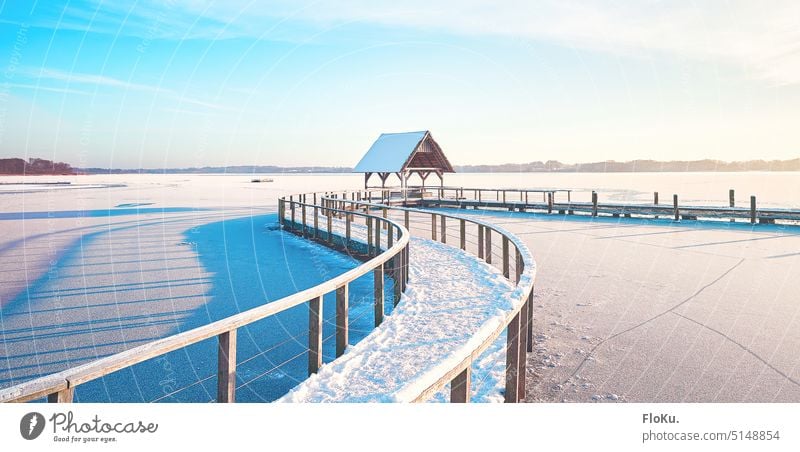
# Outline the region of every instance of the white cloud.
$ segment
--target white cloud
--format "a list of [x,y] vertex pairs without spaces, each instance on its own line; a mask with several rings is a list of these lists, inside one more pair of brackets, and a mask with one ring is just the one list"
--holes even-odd
[[742,66],[758,78],[782,84],[800,82],[800,3],[795,0],[778,0],[767,2],[739,1],[612,1],[606,0],[584,1],[556,0],[497,2],[474,0],[431,2],[420,0],[407,0],[391,7],[366,0],[350,0],[345,2],[319,2],[304,12],[312,20],[321,21],[361,20],[389,25],[408,26],[466,34],[495,35],[527,39],[546,40],[584,48],[621,53],[658,51],[696,59],[704,59]]
[[[63,82],[70,85],[74,84],[115,88],[125,90],[150,92],[163,95],[167,99],[176,101],[180,104],[185,104],[220,111],[231,111],[235,109],[220,104],[186,96],[173,90],[157,86],[130,82],[102,75],[68,72],[45,68],[38,69],[24,68],[19,71],[20,75],[39,80]],[[53,91],[70,92],[89,94],[85,91],[77,91],[70,88],[45,86],[46,85],[19,85],[19,87],[36,86],[40,89]]]
[[148,39],[208,39],[238,37],[281,39],[288,38],[277,29],[301,22],[322,29],[349,22],[356,22],[439,31],[453,34],[506,36],[521,39],[541,40],[600,51],[626,54],[658,52],[738,66],[755,78],[777,84],[800,84],[800,3],[796,0],[773,0],[766,2],[747,0],[652,0],[630,1],[608,0],[514,0],[501,2],[486,0],[405,0],[401,2],[382,2],[371,0],[235,0],[215,1],[193,0],[140,0],[132,6],[127,2],[103,2],[88,0],[91,4],[68,7],[58,26],[69,28],[88,28],[97,32],[132,34]]
[[21,89],[37,91],[44,91],[62,93],[70,94],[89,95],[90,93],[86,91],[78,90],[67,88],[50,87],[46,86],[31,84],[7,83],[2,86],[14,89]]
[[[129,26],[130,31],[153,34],[157,37],[176,39],[184,37],[206,38],[242,36],[258,38],[277,23],[300,21],[324,28],[347,22],[357,22],[440,31],[457,34],[506,36],[515,38],[541,40],[607,52],[624,53],[663,52],[679,56],[740,66],[756,78],[779,84],[800,83],[800,2],[793,0],[775,0],[767,2],[740,0],[613,1],[609,0],[523,0],[499,2],[484,0],[405,0],[401,2],[377,2],[373,0],[313,1],[300,2],[285,0],[258,1],[248,0],[206,1],[192,0],[175,0],[168,2],[142,1],[134,9],[118,4],[113,11],[105,2],[106,23],[129,13],[144,23],[158,26]],[[103,23],[102,16],[95,23]]]
[[39,79],[52,80],[69,83],[105,86],[118,88],[126,90],[132,90],[156,92],[163,92],[164,90],[158,87],[133,83],[101,75],[69,72],[45,68],[39,69],[26,69],[21,72],[27,76]]

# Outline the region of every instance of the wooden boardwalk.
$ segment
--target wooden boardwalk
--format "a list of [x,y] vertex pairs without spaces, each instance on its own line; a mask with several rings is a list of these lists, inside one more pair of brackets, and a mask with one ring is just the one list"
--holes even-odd
[[[659,203],[658,193],[654,193],[654,203],[648,204],[599,203],[597,192],[592,192],[592,200],[588,202],[572,201],[571,190],[555,189],[551,190],[531,189],[494,189],[455,187],[439,187],[427,188],[415,187],[407,190],[389,189],[368,190],[361,193],[356,192],[349,195],[362,199],[391,206],[418,207],[426,208],[445,207],[468,209],[498,209],[524,212],[528,211],[545,212],[549,214],[624,217],[666,218],[676,221],[705,219],[739,221],[752,223],[773,224],[777,221],[800,224],[800,210],[772,208],[758,208],[756,196],[750,196],[748,208],[734,206],[732,192],[730,206],[700,206],[680,204],[678,195],[673,195],[670,203]],[[334,198],[340,197],[333,193]]]

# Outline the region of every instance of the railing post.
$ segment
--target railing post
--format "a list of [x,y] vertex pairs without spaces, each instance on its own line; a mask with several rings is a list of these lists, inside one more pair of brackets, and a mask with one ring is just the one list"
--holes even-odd
[[506,204],[506,190],[503,190],[502,193],[502,198],[503,204]]
[[757,219],[756,208],[756,196],[751,196],[750,199],[750,216],[751,224],[755,224]]
[[402,249],[393,259],[393,263],[392,265],[394,285],[393,288],[393,305],[397,306],[401,297],[403,288],[403,258],[404,254]]
[[517,403],[519,400],[518,389],[519,391],[519,361],[520,357],[519,348],[520,317],[517,313],[508,325],[507,330],[506,360],[505,373],[505,403]]
[[450,398],[450,403],[469,403],[471,390],[471,368],[469,365],[451,381]]
[[441,219],[441,225],[440,223],[441,229],[441,241],[442,243],[446,243],[447,236],[446,227],[446,216],[442,214]]
[[304,203],[301,208],[302,228],[302,233],[304,238],[308,237],[307,229],[306,206]]
[[484,228],[485,242],[485,260],[487,264],[492,264],[492,229],[487,227]]
[[374,241],[375,249],[375,254],[376,256],[381,253],[380,245],[381,243],[381,220],[376,218],[375,221],[374,233],[375,235]]
[[592,215],[593,217],[597,217],[598,213],[598,197],[597,192],[593,191],[592,191]]
[[[734,209],[735,205],[735,190],[730,188],[729,193],[729,207]],[[735,218],[733,216],[730,220],[730,222],[735,222]]]
[[313,210],[314,222],[314,229],[313,236],[315,239],[319,237],[319,208],[315,206]]
[[293,231],[296,227],[295,214],[295,206],[294,202],[290,202],[291,218],[292,225],[292,229]]
[[372,256],[372,217],[367,217],[367,254],[368,256]]
[[308,374],[311,375],[318,371],[322,364],[322,330],[323,314],[322,297],[316,297],[309,301],[309,339],[308,346],[309,350],[308,357]]
[[237,329],[232,330],[218,335],[218,360],[217,403],[231,403],[235,402],[236,376],[236,337]]
[[657,191],[655,192],[654,193],[654,205],[658,205],[659,203],[659,195]]
[[518,400],[524,400],[525,396],[527,357],[527,344],[528,314],[529,304],[527,298],[524,302],[519,315],[520,320],[519,341],[519,354],[520,354],[518,362],[518,390],[517,392]]
[[282,228],[283,227],[285,219],[285,201],[281,198],[280,197],[278,201],[279,213],[279,224]]
[[384,314],[384,271],[383,264],[379,264],[374,270],[374,319],[376,328],[382,323]]
[[333,242],[333,235],[332,218],[333,216],[331,211],[328,211],[327,222],[327,242],[330,244],[334,243]]
[[407,247],[404,247],[400,254],[401,261],[400,266],[400,288],[401,292],[405,291],[407,283],[408,267],[408,263]]
[[673,198],[673,205],[674,221],[679,221],[680,217],[680,214],[678,204],[678,195],[674,193]]
[[437,241],[436,219],[436,215],[435,214],[431,214],[431,236],[433,241]]
[[404,224],[406,229],[410,229],[410,215],[408,210],[404,211]]
[[404,291],[407,286],[408,281],[410,277],[410,245],[406,245],[405,251],[404,262],[404,267],[405,271],[403,287]]
[[502,268],[503,274],[508,280],[510,276],[510,271],[509,248],[509,241],[507,236],[503,235],[502,238]]
[[[384,207],[383,210],[382,215],[384,219],[385,220],[387,219],[388,215],[388,209]],[[384,221],[383,224],[383,229],[389,230],[389,224],[387,221]]]
[[553,194],[552,192],[548,192],[548,199],[547,203],[548,209],[548,214],[551,214],[553,209],[554,200],[553,199]]
[[47,398],[48,403],[72,403],[74,396],[74,387],[70,387],[54,393],[48,395]]
[[346,240],[345,247],[349,249],[351,238],[351,229],[352,217],[349,213],[345,218],[346,228]]
[[534,319],[533,310],[534,288],[533,286],[532,288],[527,301],[529,305],[528,315],[527,334],[527,352],[534,352],[533,329],[533,317]]
[[342,356],[348,344],[349,338],[349,286],[346,282],[344,285],[336,289],[336,357]]
[[484,257],[484,229],[483,225],[478,224],[478,257],[481,259],[485,258]]
[[460,219],[460,247],[462,250],[466,250],[466,223],[464,219]]

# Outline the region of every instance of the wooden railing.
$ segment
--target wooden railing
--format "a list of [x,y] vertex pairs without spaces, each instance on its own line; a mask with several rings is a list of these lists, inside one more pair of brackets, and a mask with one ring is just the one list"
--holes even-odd
[[779,221],[793,225],[800,223],[800,209],[760,207],[755,196],[746,197],[744,202],[735,203],[734,190],[729,190],[729,205],[712,206],[680,203],[678,194],[672,194],[666,202],[659,197],[659,192],[653,192],[652,203],[631,204],[625,203],[601,202],[598,191],[592,191],[587,201],[574,201],[571,190],[559,189],[508,189],[434,186],[430,187],[410,187],[405,190],[397,188],[370,189],[354,195],[359,199],[367,199],[372,201],[428,207],[490,208],[526,211],[536,211],[566,215],[581,214],[591,216],[631,217],[636,216],[654,218],[671,219],[675,221],[705,219],[740,221],[752,224],[760,223],[773,224]]
[[[450,382],[450,401],[467,402],[470,398],[471,364],[506,330],[506,367],[505,400],[514,403],[525,397],[526,356],[532,349],[532,302],[536,263],[527,247],[515,236],[501,228],[477,219],[417,209],[396,207],[374,202],[375,192],[355,192],[302,194],[279,199],[279,220],[284,229],[334,248],[340,248],[363,255],[367,261],[356,268],[314,287],[236,315],[83,365],[0,390],[0,402],[22,402],[46,397],[51,402],[71,402],[77,386],[117,371],[216,336],[218,340],[217,402],[235,402],[236,374],[236,333],[239,328],[303,304],[309,304],[308,374],[316,373],[322,363],[322,296],[333,291],[336,295],[336,357],[341,356],[348,342],[348,323],[349,283],[370,272],[374,273],[375,325],[382,323],[384,308],[384,274],[394,278],[395,304],[406,286],[408,277],[410,225],[420,222],[430,224],[430,229],[414,227],[416,235],[446,243],[451,231],[447,221],[458,226],[458,243],[460,248],[501,269],[504,276],[515,284],[511,297],[512,306],[505,318],[482,342],[458,357],[458,364],[436,375],[424,390],[410,397],[409,401],[425,401]],[[360,249],[351,236],[351,226],[355,216],[364,219],[367,227],[366,246]],[[345,223],[344,233],[335,231],[333,219],[336,215]],[[391,192],[380,189],[384,202],[389,200]],[[402,221],[389,218],[389,212],[402,216]],[[325,221],[323,228],[319,224],[322,216]],[[499,251],[494,243],[499,240]],[[382,236],[386,243],[381,247]]]
[[[384,264],[391,261],[394,271],[389,275],[395,278],[395,287],[406,287],[409,237],[408,230],[397,222],[367,213],[338,210],[331,206],[323,207],[293,202],[293,211],[299,206],[304,210],[310,208],[326,217],[328,228],[323,232],[320,228],[304,227],[304,233],[327,238],[321,243],[333,245],[333,237],[330,225],[333,215],[359,216],[374,224],[379,230],[384,229],[393,242],[381,249],[379,244],[371,249],[367,260],[356,268],[313,287],[283,298],[206,325],[164,338],[88,363],[0,390],[0,402],[23,402],[47,397],[48,402],[72,402],[75,389],[80,385],[142,362],[214,337],[218,337],[217,402],[235,402],[237,356],[236,355],[237,330],[259,320],[278,314],[296,306],[309,304],[308,374],[315,373],[322,363],[322,299],[325,294],[336,292],[336,357],[341,356],[348,342],[348,322],[349,284],[358,278],[371,272],[375,273],[376,295],[376,324],[379,323],[378,304],[383,305]],[[283,200],[279,200],[281,215],[285,212]]]
[[[450,383],[450,402],[469,402],[470,396],[471,364],[506,330],[506,363],[505,402],[517,402],[525,397],[525,374],[527,353],[533,351],[533,315],[532,304],[535,274],[535,261],[524,243],[508,231],[484,221],[466,216],[388,205],[389,201],[399,193],[397,189],[381,189],[377,190],[312,193],[297,195],[281,199],[279,203],[279,215],[284,226],[303,234],[299,229],[308,222],[308,212],[302,207],[309,199],[318,209],[335,207],[337,212],[380,212],[380,217],[388,220],[393,214],[413,236],[448,243],[448,237],[457,238],[457,246],[501,270],[504,276],[515,285],[511,298],[513,309],[509,310],[504,320],[480,344],[457,357],[458,364],[436,376],[420,393],[411,395],[407,401],[413,402],[424,401],[440,391],[446,384]],[[375,246],[380,238],[380,229],[371,227],[369,219],[375,216],[367,216],[367,248]],[[343,220],[350,240],[351,217],[345,214]],[[416,189],[399,192],[400,198],[405,198]],[[328,222],[327,230],[332,231],[332,225]]]

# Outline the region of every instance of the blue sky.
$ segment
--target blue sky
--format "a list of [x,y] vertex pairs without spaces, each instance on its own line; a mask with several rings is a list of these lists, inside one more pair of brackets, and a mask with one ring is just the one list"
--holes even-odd
[[455,164],[498,163],[556,159],[567,162],[607,160],[797,158],[800,153],[800,5],[791,1],[755,2],[719,1],[527,1],[499,3],[479,0],[382,2],[368,1],[150,1],[54,1],[0,3],[0,156],[49,157],[79,166],[126,167],[175,167],[245,164],[352,166],[381,132],[430,129]]

